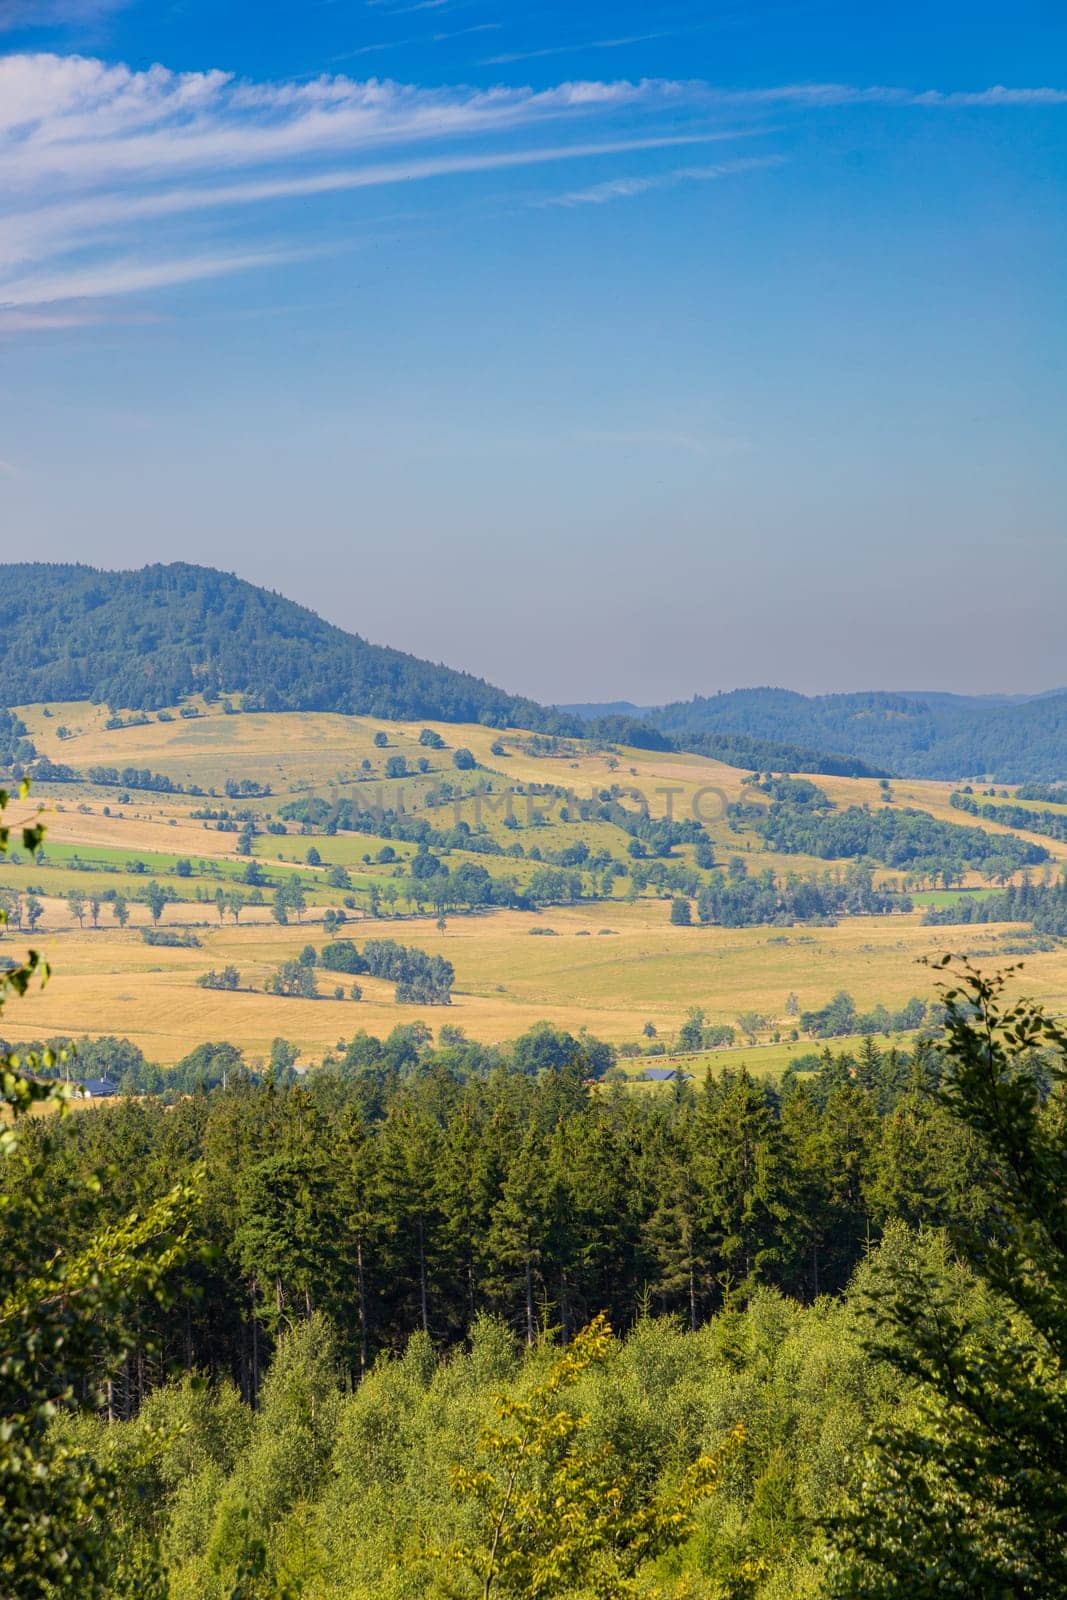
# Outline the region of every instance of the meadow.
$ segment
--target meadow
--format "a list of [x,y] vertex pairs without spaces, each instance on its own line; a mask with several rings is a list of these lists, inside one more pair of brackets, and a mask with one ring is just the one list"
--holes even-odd
[[[237,927],[204,908],[196,923],[183,907],[168,907],[161,926],[195,928],[201,949],[146,945],[139,931],[150,922],[144,908],[136,906],[128,929],[76,927],[61,901],[49,904],[43,946],[55,970],[46,988],[32,991],[5,1025],[13,1040],[100,1033],[129,1037],[154,1061],[174,1063],[204,1039],[233,1041],[255,1059],[265,1059],[275,1036],[290,1039],[310,1063],[360,1028],[382,1036],[398,1024],[421,1019],[436,1030],[444,1022],[483,1042],[508,1041],[542,1019],[620,1044],[639,1041],[646,1021],[669,1048],[690,1007],[701,1006],[709,1023],[735,1024],[740,1012],[755,1011],[785,1031],[787,996],[795,994],[802,1010],[822,1007],[842,988],[853,994],[861,1010],[930,995],[931,975],[918,962],[953,945],[951,930],[924,928],[917,915],[846,919],[834,927],[788,930],[669,926],[662,901],[554,907],[542,913],[496,911],[449,917],[442,933],[431,916],[359,920],[343,930],[354,938],[391,937],[453,962],[457,981],[450,1008],[397,1005],[391,983],[365,977],[362,1001],[279,997],[262,992],[266,979],[281,962],[326,939],[318,911],[280,928],[253,908]],[[1067,1011],[1067,951],[1029,954],[1023,987],[1058,1011]],[[1019,931],[993,925],[961,930],[967,950],[995,962]],[[812,1050],[811,1040],[794,1045],[716,1052],[758,1067]],[[242,988],[234,993],[200,989],[197,976],[229,963],[239,968]],[[320,994],[333,995],[334,975],[318,972]]]
[[[154,1061],[173,1063],[206,1038],[231,1041],[263,1060],[276,1036],[290,1039],[310,1064],[359,1028],[381,1035],[417,1017],[435,1028],[444,1022],[485,1043],[512,1039],[541,1019],[621,1044],[642,1040],[646,1022],[669,1049],[690,1007],[700,1006],[709,1024],[734,1024],[743,1011],[766,1018],[757,1045],[716,1054],[770,1071],[812,1048],[810,1039],[788,1043],[787,996],[809,1011],[847,989],[861,1011],[931,994],[931,978],[919,960],[951,947],[1005,963],[1028,931],[1017,927],[924,928],[920,911],[959,892],[919,891],[914,912],[842,918],[835,926],[751,927],[671,926],[668,897],[652,888],[635,895],[620,878],[611,896],[528,911],[499,909],[438,916],[368,912],[368,894],[403,879],[417,846],[398,839],[382,862],[380,837],[287,825],[284,832],[257,831],[250,848],[267,878],[258,904],[245,904],[237,924],[213,899],[244,881],[250,859],[237,854],[238,836],[194,811],[253,815],[264,830],[295,799],[361,796],[442,828],[462,819],[506,848],[521,841],[523,856],[450,850],[451,870],[469,861],[526,886],[543,857],[579,842],[625,859],[626,833],[576,807],[617,785],[641,794],[652,816],[702,817],[718,863],[740,854],[754,870],[818,874],[848,865],[776,854],[725,810],[746,792],[749,774],[696,756],[597,746],[469,725],[400,723],[316,713],[230,715],[200,702],[197,717],[107,729],[107,708],[78,703],[21,709],[38,749],[82,773],[95,766],[147,768],[202,794],[165,794],[82,783],[42,784],[26,804],[42,805],[48,832],[43,859],[3,865],[0,889],[39,896],[43,909],[33,940],[45,949],[56,974],[6,1025],[14,1041],[68,1034],[128,1036]],[[342,910],[352,938],[389,937],[452,961],[457,977],[448,1010],[396,1004],[392,984],[368,977],[360,1002],[333,999],[333,976],[319,972],[319,1000],[267,995],[263,985],[279,964],[324,941],[323,918],[330,908]],[[1024,988],[1056,1011],[1067,1011],[1067,951],[1056,948],[1027,955]],[[148,909],[137,898],[154,878],[181,898],[162,912],[160,927],[195,930],[199,949],[145,944]],[[950,807],[951,784],[893,781],[891,800],[965,827],[976,820]],[[876,780],[821,778],[819,784],[837,805],[884,805],[886,793]],[[84,910],[80,925],[66,897],[101,898],[110,892],[129,898],[130,926],[120,929],[102,898],[96,927]],[[296,879],[308,906],[281,927],[271,917],[274,887]],[[206,991],[195,982],[205,971],[232,964],[242,975],[237,992]],[[405,779],[387,779],[384,763],[400,754],[414,773]],[[242,780],[271,789],[268,796],[225,797]],[[452,756],[459,747],[471,751],[476,768],[458,772]],[[445,802],[426,809],[429,789],[451,784]],[[505,825],[504,787],[514,790],[514,826]],[[344,893],[327,880],[338,866],[349,874]],[[1067,845],[1044,840],[1055,860],[1067,859]],[[986,894],[985,881],[972,872],[965,887]],[[692,862],[692,845],[671,852],[677,861]],[[901,875],[878,870],[877,880],[896,884]],[[425,743],[427,725],[442,747]],[[27,933],[11,928],[9,947]]]

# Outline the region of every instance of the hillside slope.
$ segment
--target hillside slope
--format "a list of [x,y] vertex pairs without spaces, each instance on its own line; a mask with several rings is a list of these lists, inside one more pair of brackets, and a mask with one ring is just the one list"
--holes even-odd
[[882,692],[805,696],[785,689],[758,688],[698,698],[639,713],[644,720],[685,747],[699,749],[702,736],[727,734],[782,742],[836,752],[906,776],[954,780],[987,776],[993,781],[1059,780],[1067,777],[1067,693],[1061,691],[1030,698],[969,697],[935,693],[898,694]]
[[[177,562],[115,573],[80,565],[16,564],[0,566],[0,707],[45,702],[92,701],[127,710],[159,710],[193,694],[240,695],[247,711],[311,711],[516,727],[565,736],[586,735],[648,749],[675,749],[675,739],[623,713],[592,721],[509,694],[472,675],[363,640],[280,595],[214,569]],[[861,762],[730,733],[701,740],[699,749],[734,765],[869,776]],[[0,767],[27,761],[32,751],[12,738],[0,741]]]
[[0,568],[0,704],[12,705],[51,700],[94,700],[131,709],[159,709],[195,692],[242,694],[249,710],[315,710],[545,728],[562,721],[533,702],[510,695],[469,674],[370,643],[331,624],[284,597],[213,569],[178,563],[119,573],[79,565],[13,564]]

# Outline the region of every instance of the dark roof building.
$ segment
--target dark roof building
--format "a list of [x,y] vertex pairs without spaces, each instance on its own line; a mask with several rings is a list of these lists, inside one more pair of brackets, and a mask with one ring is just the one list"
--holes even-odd
[[74,1088],[87,1098],[106,1098],[116,1095],[119,1087],[111,1080],[99,1078],[85,1080],[75,1083]]

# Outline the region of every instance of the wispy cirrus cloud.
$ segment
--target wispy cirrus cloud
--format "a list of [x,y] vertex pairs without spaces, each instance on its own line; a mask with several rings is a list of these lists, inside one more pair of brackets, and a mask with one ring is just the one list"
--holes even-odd
[[664,81],[566,82],[552,88],[424,89],[380,79],[358,81],[344,76],[320,77],[308,82],[252,83],[219,71],[174,73],[158,67],[137,71],[78,56],[14,55],[0,59],[0,185],[28,189],[46,180],[98,184],[180,171],[201,172],[368,151],[381,146],[497,134],[545,123],[609,113],[625,107],[665,105],[680,100],[685,86]]
[[1067,89],[1048,87],[1009,87],[998,85],[975,91],[918,90],[884,85],[860,86],[829,82],[825,83],[804,83],[745,89],[714,88],[708,91],[722,104],[756,106],[793,106],[811,108],[870,104],[918,108],[925,107],[949,109],[1011,107],[1067,106]]
[[229,275],[264,266],[276,266],[300,258],[304,252],[278,250],[273,252],[219,253],[158,261],[117,259],[53,275],[37,275],[7,281],[0,288],[0,308],[9,309],[91,299],[109,298]]
[[39,27],[50,27],[91,22],[110,12],[122,9],[131,0],[0,0],[0,33]]
[[502,30],[504,25],[498,21],[489,21],[449,30],[436,32],[432,37],[435,42],[439,42],[455,38],[489,32],[498,32]]
[[600,205],[662,189],[672,188],[682,184],[714,181],[745,172],[784,164],[785,158],[780,155],[769,155],[764,157],[742,158],[714,165],[682,167],[667,172],[643,176],[614,178],[592,186],[533,202],[537,207],[576,207],[586,205]]
[[[130,295],[293,260],[291,216],[287,237],[251,248],[242,216],[276,202],[459,174],[700,141],[715,136],[664,131],[610,138],[606,126],[619,112],[656,114],[686,97],[684,86],[663,82],[568,82],[549,88],[423,89],[386,80],[328,76],[308,82],[254,83],[220,72],[174,73],[160,67],[137,71],[82,57],[26,54],[0,57],[0,307],[8,310]],[[196,213],[210,217],[227,238],[190,251],[180,237],[168,250],[157,229],[163,220]],[[575,137],[578,125],[601,124],[600,138]]]
[[608,38],[501,53],[487,58],[482,64],[493,66],[519,63],[528,60],[600,50],[606,51],[627,47],[668,37],[676,37],[678,33],[686,30],[664,30],[612,38]]
[[[329,247],[315,236],[313,213],[277,212],[284,202],[443,177],[709,143],[767,132],[773,113],[815,113],[823,106],[879,104],[919,108],[1046,108],[1067,103],[1067,91],[1049,87],[951,91],[808,84],[739,89],[654,79],[565,81],[544,89],[516,86],[424,88],[387,79],[324,75],[309,81],[254,82],[220,71],[173,72],[159,65],[141,70],[75,55],[20,53],[0,57],[0,311],[30,323],[32,307],[50,308],[57,327],[66,308],[278,265]],[[561,206],[597,205],[658,188],[723,177],[780,159],[765,157],[607,180],[572,189],[544,203]],[[198,219],[199,234],[187,238],[189,224],[181,219]]]
[[18,308],[6,309],[0,308],[0,335],[7,335],[45,331],[67,330],[97,325],[101,319],[99,315],[82,309],[58,311]]
[[371,42],[351,48],[332,57],[332,64],[338,64],[365,56],[389,52],[404,48],[444,42],[469,35],[500,31],[504,25],[498,22],[487,22],[466,27],[403,38]]
[[[105,195],[43,207],[0,224],[0,270],[29,261],[47,259],[74,241],[85,243],[107,236],[116,228],[203,211],[228,210],[266,203],[471,173],[495,171],[698,144],[738,136],[732,133],[612,141],[479,154],[416,158],[303,176],[270,178],[210,186],[177,187],[136,195]],[[35,283],[38,297],[61,298],[55,281],[27,278],[18,288],[24,297]],[[0,279],[0,305],[11,302],[6,284]],[[279,258],[268,253],[254,261],[257,266]],[[206,276],[196,263],[191,277]],[[88,293],[80,276],[81,294]]]

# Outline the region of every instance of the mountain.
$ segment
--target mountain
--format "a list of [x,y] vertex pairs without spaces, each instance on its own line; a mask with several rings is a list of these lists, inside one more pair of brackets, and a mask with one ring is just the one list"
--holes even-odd
[[329,623],[286,598],[214,569],[178,563],[115,573],[81,565],[13,564],[0,567],[0,706],[52,700],[90,699],[129,709],[158,709],[196,692],[240,694],[249,710],[311,710],[521,726],[549,732],[575,732],[580,724],[523,698],[512,696],[474,676],[372,643]]
[[647,711],[657,709],[638,706],[628,701],[564,704],[557,709],[579,717],[584,721],[591,721],[606,717],[620,716],[630,718],[641,719],[645,717]]
[[[508,694],[478,678],[366,640],[324,621],[309,609],[227,573],[183,562],[115,573],[81,565],[15,564],[0,566],[0,707],[43,701],[88,699],[124,709],[160,709],[196,692],[241,695],[248,710],[312,710],[523,727],[549,734],[590,737],[655,750],[678,749],[676,739],[630,714],[637,709],[621,701],[589,722],[570,712]],[[732,734],[711,737],[707,752],[735,765],[814,772],[865,771],[856,761],[844,766],[819,754]],[[0,762],[26,761],[29,747],[13,726],[0,728]]]
[[[240,695],[247,709],[309,710],[524,727],[550,734],[591,737],[653,749],[694,751],[742,768],[865,776],[986,777],[998,782],[1067,780],[1067,690],[1024,698],[875,692],[808,697],[785,689],[750,688],[655,708],[641,708],[627,701],[550,709],[495,687],[476,676],[366,641],[276,593],[210,568],[177,563],[115,573],[80,565],[22,564],[0,565],[0,707],[43,701],[90,699],[119,708],[156,710],[197,692]],[[19,737],[9,729],[3,742],[9,763]]]
[[1027,697],[964,696],[935,692],[900,694],[881,691],[809,697],[776,687],[734,691],[642,711],[642,720],[687,748],[699,748],[698,740],[714,734],[766,739],[834,751],[906,776],[957,780],[974,776],[996,782],[1053,781],[1067,779],[1067,692],[1060,690]]

